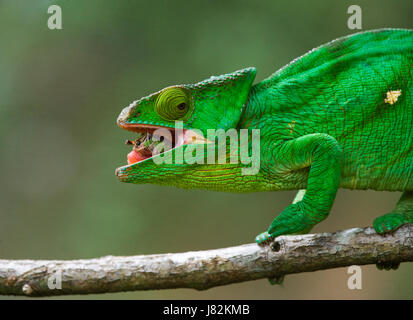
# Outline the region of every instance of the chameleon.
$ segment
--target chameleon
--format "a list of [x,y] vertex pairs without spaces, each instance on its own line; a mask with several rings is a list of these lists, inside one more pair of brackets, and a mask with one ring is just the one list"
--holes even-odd
[[[198,83],[170,86],[133,102],[122,110],[117,119],[118,126],[139,135],[134,141],[126,141],[134,147],[128,155],[128,164],[115,169],[118,179],[123,182],[140,184],[147,183],[191,189],[203,189],[230,192],[249,192],[291,190],[299,190],[294,201],[278,214],[266,231],[258,235],[255,240],[259,244],[264,244],[280,235],[308,233],[315,225],[328,217],[339,188],[402,192],[402,196],[392,211],[378,217],[372,223],[378,234],[390,233],[407,223],[413,222],[413,30],[399,29],[378,29],[348,35],[319,46],[291,62],[267,78],[255,84],[256,68],[251,67],[207,79]],[[242,174],[245,163],[183,163],[175,161],[171,163],[159,163],[160,157],[170,156],[171,160],[177,160],[180,152],[191,150],[195,145],[210,144],[212,140],[204,139],[210,129],[259,131],[259,171],[255,174]],[[161,139],[155,133],[161,129],[170,137]],[[205,159],[207,152],[201,153],[197,159]],[[179,121],[182,127],[178,135],[176,125]],[[164,151],[153,152],[160,144]],[[246,142],[252,148],[252,138]],[[227,158],[230,152],[225,149]]]

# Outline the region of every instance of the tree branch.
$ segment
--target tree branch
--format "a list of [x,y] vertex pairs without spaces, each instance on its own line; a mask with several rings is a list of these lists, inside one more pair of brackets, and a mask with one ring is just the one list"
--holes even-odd
[[260,247],[256,243],[221,249],[181,253],[117,257],[111,256],[87,260],[58,260],[54,261],[40,260],[0,260],[0,294],[7,295],[50,296],[57,295],[98,293],[175,288],[192,288],[200,290],[228,284],[264,278],[280,278],[285,275],[348,266],[392,262],[392,263],[413,261],[413,225],[405,225],[394,233],[384,236],[379,235],[371,228],[362,229],[358,228],[331,233],[285,236],[280,236],[268,245]]

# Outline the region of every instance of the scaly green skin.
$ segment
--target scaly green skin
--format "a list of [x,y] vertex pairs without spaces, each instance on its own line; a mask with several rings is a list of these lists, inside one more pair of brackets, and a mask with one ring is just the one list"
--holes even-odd
[[[255,68],[248,68],[234,73],[212,78],[194,85],[174,86],[187,89],[191,97],[190,110],[184,121],[184,129],[199,129],[206,135],[206,129],[260,129],[261,145],[260,172],[256,175],[241,175],[242,164],[207,165],[171,164],[157,165],[151,159],[116,169],[119,180],[126,182],[171,185],[188,189],[197,188],[236,192],[245,192],[306,189],[305,194],[278,215],[267,230],[256,238],[259,243],[283,234],[296,234],[308,232],[313,226],[327,217],[334,201],[338,188],[405,191],[394,211],[374,220],[374,227],[378,233],[392,232],[403,224],[413,222],[413,32],[409,30],[385,29],[360,33],[338,39],[317,48],[292,62],[262,82],[252,85],[256,72]],[[136,101],[122,111],[118,119],[119,125],[131,131],[130,123],[142,128],[149,125],[173,127],[175,122],[163,120],[155,110],[156,99],[162,91]],[[395,101],[386,100],[391,91],[402,91]],[[178,148],[186,149],[185,145],[169,151],[175,156]]]

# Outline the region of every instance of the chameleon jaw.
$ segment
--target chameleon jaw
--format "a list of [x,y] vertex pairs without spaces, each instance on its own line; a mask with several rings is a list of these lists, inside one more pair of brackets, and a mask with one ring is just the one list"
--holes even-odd
[[[209,143],[209,140],[206,139],[201,135],[189,129],[177,129],[170,127],[160,126],[145,124],[138,124],[136,123],[130,124],[123,122],[118,122],[119,126],[123,129],[143,135],[144,139],[158,136],[155,141],[164,141],[159,139],[159,136],[165,137],[164,133],[169,133],[170,138],[165,138],[166,143],[169,143],[170,147],[165,149],[161,154],[165,152],[185,145],[198,143],[199,144]],[[120,172],[129,167],[138,165],[142,162],[147,161],[158,155],[152,153],[153,148],[146,148],[136,141],[140,139],[136,139],[135,141],[127,140],[126,143],[133,146],[133,150],[127,155],[128,164],[120,167],[116,169],[116,175],[120,178]]]

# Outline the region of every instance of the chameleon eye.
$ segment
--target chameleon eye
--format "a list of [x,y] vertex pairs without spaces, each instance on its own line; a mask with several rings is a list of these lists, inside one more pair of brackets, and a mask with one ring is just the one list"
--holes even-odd
[[167,89],[160,93],[156,101],[155,110],[163,119],[171,121],[176,120],[183,120],[189,111],[190,103],[189,93],[187,89],[177,87],[173,87]]
[[180,110],[185,110],[186,107],[187,109],[187,104],[186,103],[182,103],[180,104],[176,107]]

